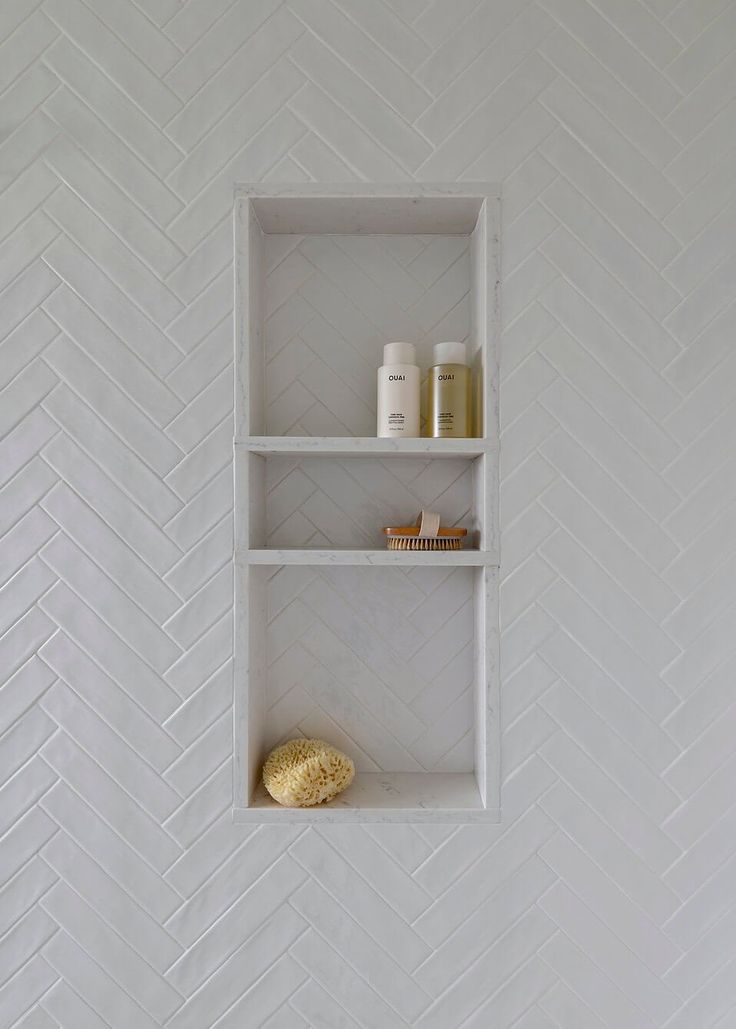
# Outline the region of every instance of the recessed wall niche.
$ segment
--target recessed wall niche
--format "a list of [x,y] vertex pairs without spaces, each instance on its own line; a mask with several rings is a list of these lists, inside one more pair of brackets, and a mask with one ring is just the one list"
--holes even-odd
[[[234,820],[248,822],[400,821],[459,822],[499,820],[498,603],[498,418],[499,198],[493,185],[243,186],[236,190],[234,219],[236,263],[235,612],[234,732]],[[428,367],[432,343],[450,338],[467,340],[477,387],[474,438],[379,440],[374,436],[376,373],[385,341],[404,338],[416,343],[420,365]],[[271,746],[297,734],[322,736],[351,754],[358,768],[354,784],[329,804],[310,809],[279,808],[260,785],[260,767]],[[469,527],[468,545],[460,552],[387,551],[381,539],[380,526],[413,517],[421,507],[439,510],[445,523]]]

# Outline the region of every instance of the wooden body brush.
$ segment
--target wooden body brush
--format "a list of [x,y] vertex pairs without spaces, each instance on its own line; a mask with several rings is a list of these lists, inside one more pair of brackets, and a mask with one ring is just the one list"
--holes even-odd
[[398,526],[384,527],[383,531],[386,536],[388,549],[421,551],[458,550],[462,548],[464,537],[468,534],[465,528],[455,528],[441,527],[439,513],[422,511],[413,526]]

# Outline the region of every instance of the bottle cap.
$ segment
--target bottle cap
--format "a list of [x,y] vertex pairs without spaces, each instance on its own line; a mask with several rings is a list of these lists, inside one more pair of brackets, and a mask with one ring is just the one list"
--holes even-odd
[[463,365],[467,364],[466,351],[465,344],[461,342],[451,341],[436,343],[433,348],[433,365],[448,364],[459,364]]
[[384,345],[383,352],[383,361],[384,365],[416,365],[416,350],[414,344],[407,342],[391,342]]

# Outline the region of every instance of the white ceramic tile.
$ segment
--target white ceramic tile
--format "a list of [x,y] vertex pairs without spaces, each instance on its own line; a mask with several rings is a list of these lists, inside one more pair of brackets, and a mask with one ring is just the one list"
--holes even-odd
[[[8,3],[0,11],[2,385],[1,500],[3,723],[2,885],[3,969],[0,1022],[23,1029],[100,1029],[106,1025],[284,1029],[422,1026],[527,1029],[726,1029],[734,1019],[733,589],[734,415],[734,7],[723,0],[546,0],[536,3],[415,0],[258,0]],[[255,828],[230,822],[232,403],[232,185],[237,180],[395,181],[433,178],[502,180],[505,264],[501,468],[505,816],[501,826]],[[300,696],[305,727],[335,736],[369,768],[379,752],[432,761],[462,762],[468,643],[462,633],[471,570],[366,568],[362,618],[349,618],[350,568],[293,569],[270,587],[282,651],[271,672],[277,722],[290,732]],[[266,329],[273,431],[371,433],[377,347],[394,332],[428,343],[469,332],[460,252],[410,237],[274,251],[273,311]],[[354,540],[393,497],[417,507],[448,497],[463,516],[466,460],[386,462],[341,457],[348,479],[304,481],[293,467],[272,485],[274,531],[327,544],[339,530],[333,507],[342,500]],[[343,680],[316,672],[330,632],[362,705],[361,744],[345,735]],[[315,633],[305,597],[321,609]],[[383,597],[393,626],[380,623]]]

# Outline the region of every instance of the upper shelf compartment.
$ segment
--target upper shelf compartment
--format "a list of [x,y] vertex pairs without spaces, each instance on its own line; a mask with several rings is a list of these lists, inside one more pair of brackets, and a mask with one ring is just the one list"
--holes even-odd
[[488,411],[495,418],[494,382],[487,373],[497,302],[496,290],[487,291],[488,282],[498,283],[496,228],[498,188],[484,183],[436,186],[408,183],[404,186],[365,186],[365,196],[353,185],[246,186],[236,190],[236,256],[241,310],[249,310],[249,323],[239,327],[238,347],[244,348],[246,333],[250,341],[248,362],[240,361],[236,400],[236,438],[258,451],[257,439],[283,437],[322,439],[325,453],[332,452],[327,441],[375,437],[376,373],[385,343],[398,338],[414,342],[423,371],[431,364],[431,345],[446,339],[466,340],[476,381],[477,437],[488,440]]

